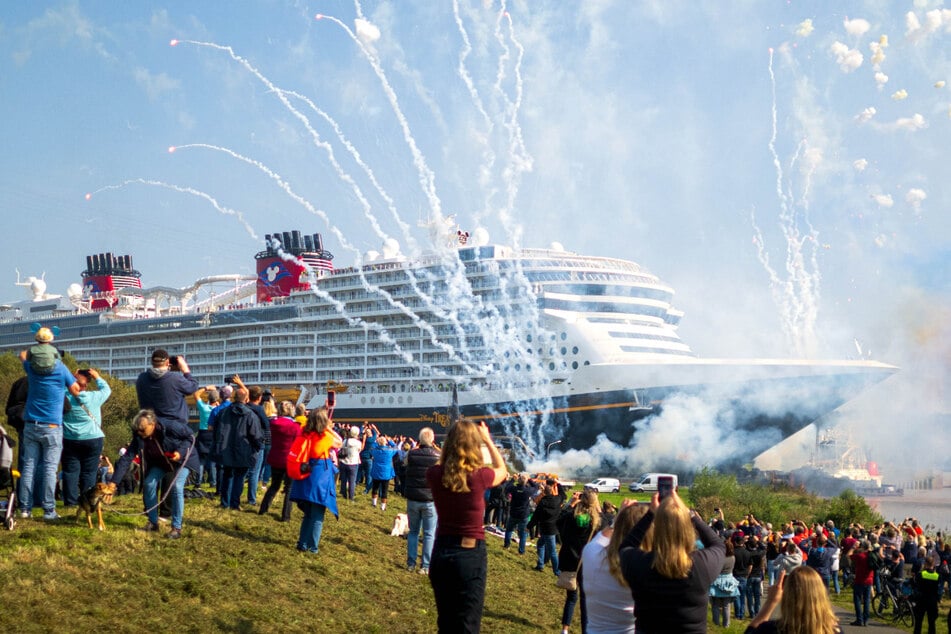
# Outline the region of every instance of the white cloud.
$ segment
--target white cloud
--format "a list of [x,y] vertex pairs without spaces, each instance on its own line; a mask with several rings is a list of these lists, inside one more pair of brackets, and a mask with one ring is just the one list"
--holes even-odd
[[845,44],[837,41],[831,46],[830,50],[836,57],[836,62],[842,71],[846,73],[852,72],[862,64],[864,58],[861,52],[856,49],[851,49]]
[[861,18],[850,20],[847,17],[844,21],[844,26],[847,33],[854,36],[859,36],[863,35],[869,31],[870,25],[868,21]]
[[853,167],[857,172],[861,172],[865,170],[868,166],[868,162],[866,158],[862,158],[854,161],[853,163]]
[[356,34],[363,43],[369,45],[379,40],[381,33],[378,27],[363,18],[355,18],[355,28]]
[[920,211],[922,202],[928,197],[924,190],[917,188],[911,188],[906,194],[905,199],[916,211]]
[[874,77],[877,85],[881,90],[889,80],[888,75],[880,71],[875,73]]
[[905,89],[899,89],[898,91],[894,92],[891,96],[892,100],[899,101],[906,99],[909,95]]
[[908,37],[914,37],[921,29],[921,25],[917,16],[914,12],[910,11],[906,13],[906,31],[905,35]]
[[894,128],[910,131],[916,131],[927,127],[927,122],[921,114],[916,113],[912,117],[906,118],[898,118],[894,124]]
[[864,123],[868,121],[874,117],[877,111],[875,107],[866,107],[860,114],[856,115],[855,119],[859,124]]
[[870,196],[880,207],[885,208],[890,208],[893,206],[894,202],[891,195],[887,194],[874,194]]
[[796,35],[800,37],[807,37],[813,32],[814,28],[813,23],[811,19],[805,19],[797,26]]

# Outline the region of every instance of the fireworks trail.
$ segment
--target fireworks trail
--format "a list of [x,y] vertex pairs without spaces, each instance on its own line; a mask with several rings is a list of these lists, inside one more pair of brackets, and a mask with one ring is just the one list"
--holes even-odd
[[[809,204],[808,197],[817,161],[816,157],[807,150],[805,154],[810,161],[805,173],[804,193],[800,203],[803,209],[802,220],[808,231],[804,236],[799,228],[799,217],[796,212],[796,199],[791,182],[785,188],[786,179],[776,145],[778,134],[778,116],[775,74],[773,68],[774,51],[770,47],[768,70],[771,82],[772,105],[771,110],[771,134],[768,147],[776,173],[776,193],[779,204],[778,224],[786,245],[785,269],[787,278],[782,279],[770,264],[764,237],[755,220],[755,214],[751,215],[754,233],[753,242],[756,247],[758,259],[768,275],[773,299],[779,309],[784,332],[790,344],[801,357],[813,353],[816,344],[815,331],[818,309],[819,284],[821,280],[817,261],[818,233],[808,219]],[[798,144],[790,166],[795,167],[808,144],[803,140]],[[811,246],[808,261],[803,251],[807,242]]]
[[476,370],[460,357],[452,346],[439,340],[435,329],[406,305],[393,297],[391,293],[377,285],[371,284],[367,279],[361,265],[361,254],[359,249],[347,240],[323,210],[318,209],[309,201],[295,192],[287,182],[278,174],[261,162],[224,147],[210,144],[193,143],[170,148],[170,152],[183,149],[198,148],[221,152],[257,168],[277,183],[282,190],[311,213],[321,218],[327,225],[343,247],[356,255],[358,274],[365,290],[382,297],[394,308],[411,319],[416,326],[428,333],[432,343],[463,364],[467,371],[473,374]]
[[245,219],[241,212],[222,205],[211,195],[197,189],[172,184],[157,180],[138,178],[126,180],[120,183],[102,187],[85,195],[87,201],[100,193],[122,189],[133,184],[139,184],[164,188],[202,198],[211,204],[217,210],[223,214],[235,217],[254,240],[260,240],[253,228]]

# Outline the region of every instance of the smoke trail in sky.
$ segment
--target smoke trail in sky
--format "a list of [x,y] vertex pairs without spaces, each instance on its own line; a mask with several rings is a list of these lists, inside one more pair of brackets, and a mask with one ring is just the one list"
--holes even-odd
[[202,198],[212,204],[214,208],[223,214],[235,217],[253,239],[260,240],[253,228],[245,219],[241,212],[222,205],[211,195],[199,190],[189,187],[185,187],[156,180],[138,178],[125,180],[121,183],[102,187],[87,195],[87,200],[102,192],[121,189],[132,184],[141,184],[160,187]]
[[[791,161],[791,168],[796,166],[805,148],[806,165],[803,194],[797,203],[791,180],[788,184],[776,146],[778,134],[778,112],[776,94],[776,80],[773,68],[773,49],[770,47],[768,69],[771,82],[772,101],[771,114],[772,129],[768,146],[776,172],[776,194],[779,206],[778,225],[785,244],[785,279],[781,278],[770,264],[768,251],[763,234],[753,218],[753,241],[760,261],[768,275],[773,299],[779,309],[784,333],[789,343],[799,356],[813,355],[816,347],[816,328],[820,275],[817,256],[818,233],[808,220],[810,184],[819,158],[818,152],[808,150],[806,140],[800,142]],[[799,227],[800,221],[807,228],[804,236]],[[797,213],[797,205],[803,209],[802,214]]]
[[463,365],[467,372],[476,373],[476,369],[469,366],[463,358],[459,357],[453,347],[440,340],[433,327],[402,302],[394,298],[393,295],[378,285],[370,284],[360,263],[361,255],[359,249],[350,243],[323,211],[314,207],[312,203],[296,193],[283,178],[261,162],[227,148],[210,144],[193,143],[174,147],[173,150],[200,148],[221,152],[255,167],[274,180],[283,191],[313,214],[324,220],[342,246],[354,253],[357,263],[357,271],[365,290],[373,294],[383,297],[391,306],[411,319],[415,325],[429,334],[432,343],[457,359]]

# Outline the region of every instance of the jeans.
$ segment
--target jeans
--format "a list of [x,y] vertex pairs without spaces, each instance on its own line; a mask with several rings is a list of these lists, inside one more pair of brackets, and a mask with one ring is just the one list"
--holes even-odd
[[713,624],[718,626],[729,627],[730,623],[730,615],[732,599],[728,597],[712,597],[710,600],[712,607],[712,616]]
[[[153,467],[148,470],[143,481],[143,498],[149,521],[157,526],[159,513],[158,486],[166,472],[159,467]],[[184,503],[184,487],[189,471],[187,467],[181,467],[175,475],[169,495],[171,499],[171,528],[180,530],[182,526]]]
[[463,548],[459,542],[459,538],[448,536],[436,539],[433,549],[429,575],[429,579],[434,595],[437,611],[437,625],[439,634],[455,634],[479,631],[483,609],[487,574],[487,553],[484,541],[477,541],[474,548]]
[[257,488],[264,462],[265,455],[262,448],[253,454],[251,469],[246,469],[248,485],[248,490],[247,494],[248,504],[252,505],[256,505]]
[[272,474],[272,470],[271,465],[266,461],[271,448],[271,444],[264,444],[262,451],[262,466],[259,475],[259,480],[262,486],[266,487],[270,482]]
[[319,552],[319,546],[326,507],[312,502],[304,501],[298,503],[304,512],[304,516],[301,525],[297,549],[301,551],[311,552],[315,554]]
[[862,623],[867,623],[869,618],[871,591],[871,586],[867,586],[855,584],[853,586],[853,598],[856,620]]
[[221,506],[237,510],[240,509],[241,493],[244,486],[245,477],[249,471],[249,467],[232,467],[224,466],[220,485],[221,495]]
[[291,480],[286,474],[286,470],[274,467],[272,470],[272,477],[269,486],[264,495],[259,511],[260,516],[267,513],[273,500],[276,496],[282,485],[284,486],[284,499],[282,508],[281,521],[289,521],[291,517],[292,507],[292,502],[289,495],[291,484]]
[[422,570],[429,569],[434,540],[437,517],[434,503],[407,500],[407,510],[409,529],[407,540],[407,567],[415,567],[417,555],[420,528],[423,532],[423,543],[421,565]]
[[354,500],[357,475],[359,465],[349,465],[341,463],[339,465],[340,490],[341,498],[350,500]]
[[[23,467],[20,480],[20,511],[32,512],[34,501],[39,503],[47,515],[55,512],[55,490],[57,479],[57,470],[63,447],[62,427],[58,425],[26,422],[20,451],[24,454]],[[37,475],[42,475],[42,481],[34,481]],[[35,487],[41,490],[34,491]]]
[[562,621],[562,627],[565,628],[570,626],[574,610],[578,597],[578,590],[566,590],[566,596],[563,608]]
[[78,505],[80,495],[96,484],[104,441],[103,437],[90,439],[76,440],[64,439],[61,458],[62,462],[62,499],[65,507],[73,507]]
[[373,480],[370,476],[370,472],[372,468],[372,460],[370,461],[361,463],[360,472],[361,473],[365,474],[365,487],[364,494],[370,493],[373,484]]
[[747,582],[745,589],[745,595],[747,612],[751,619],[759,612],[761,606],[762,592],[762,579],[758,577],[750,577]]
[[537,569],[543,569],[547,561],[551,561],[553,571],[556,576],[560,573],[559,564],[559,560],[557,552],[556,535],[540,535],[537,542]]
[[527,534],[526,526],[529,518],[518,518],[510,516],[506,524],[506,528],[504,540],[504,547],[509,547],[513,530],[517,528],[518,532],[519,544],[518,550],[519,554],[524,554],[526,548]]
[[744,618],[744,608],[746,592],[747,578],[745,577],[735,577],[738,583],[738,596],[734,596],[734,611],[736,618],[740,619]]
[[217,467],[212,454],[210,453],[200,458],[199,483],[200,484],[207,474],[208,484],[211,486],[217,488]]
[[840,589],[839,571],[832,571],[832,575],[831,579],[833,586],[835,594],[840,594],[841,588]]

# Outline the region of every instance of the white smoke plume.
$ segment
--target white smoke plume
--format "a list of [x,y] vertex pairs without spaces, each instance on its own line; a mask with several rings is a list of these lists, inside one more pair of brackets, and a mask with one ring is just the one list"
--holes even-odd
[[880,207],[887,208],[891,208],[894,203],[892,196],[888,194],[874,194],[870,196]]
[[379,28],[367,20],[360,18],[356,18],[354,22],[355,24],[355,32],[357,36],[365,45],[369,45],[380,39],[381,35]]
[[845,30],[848,34],[856,37],[861,36],[868,32],[870,28],[870,25],[868,21],[860,18],[851,20],[847,18],[843,22]]
[[796,35],[803,38],[807,37],[814,31],[814,27],[813,23],[811,19],[805,19],[798,25],[796,31]]
[[879,90],[882,90],[889,79],[888,75],[880,71],[875,73],[874,78]]
[[913,207],[916,212],[920,212],[922,202],[928,197],[925,191],[919,188],[912,188],[906,193],[905,200]]
[[870,58],[870,62],[873,66],[873,68],[878,69],[886,57],[884,50],[887,46],[887,37],[883,35],[881,40],[878,42],[872,42],[868,45],[872,53]]
[[864,123],[870,120],[874,117],[877,112],[876,108],[872,107],[867,107],[860,113],[856,115],[855,120],[860,124]]
[[945,87],[946,83],[944,80],[939,80],[934,83],[934,87],[940,89]]
[[891,98],[896,101],[901,101],[907,98],[909,93],[904,89],[899,89],[891,95]]
[[923,115],[916,113],[911,117],[901,118],[897,119],[893,125],[896,129],[908,131],[917,131],[927,127],[927,123]]
[[859,68],[862,64],[864,59],[863,54],[856,49],[851,49],[845,44],[837,41],[830,47],[830,51],[836,58],[836,62],[844,73],[849,73]]
[[866,158],[862,158],[854,161],[853,163],[853,167],[857,172],[861,172],[865,170],[868,166],[868,162]]

